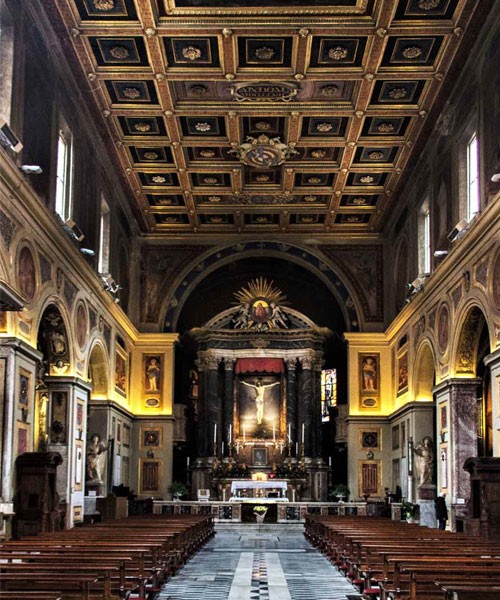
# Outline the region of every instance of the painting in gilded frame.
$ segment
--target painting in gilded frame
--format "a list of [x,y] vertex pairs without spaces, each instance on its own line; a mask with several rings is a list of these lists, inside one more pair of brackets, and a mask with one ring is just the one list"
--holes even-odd
[[127,355],[125,351],[118,347],[117,346],[115,354],[115,390],[124,395],[127,395],[128,380]]

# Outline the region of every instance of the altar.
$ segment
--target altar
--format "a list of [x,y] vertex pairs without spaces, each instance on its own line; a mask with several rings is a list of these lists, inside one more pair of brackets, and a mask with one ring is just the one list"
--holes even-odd
[[244,502],[247,501],[252,502],[256,499],[262,500],[268,502],[288,502],[287,493],[288,482],[284,481],[276,480],[259,481],[251,480],[241,481],[231,482],[231,496],[230,501]]

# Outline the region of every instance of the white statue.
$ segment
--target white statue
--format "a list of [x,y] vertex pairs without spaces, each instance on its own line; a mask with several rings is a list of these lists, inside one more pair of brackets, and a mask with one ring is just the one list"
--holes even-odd
[[94,434],[91,438],[87,446],[87,480],[102,483],[103,479],[106,462],[106,453],[108,449],[108,445],[102,442],[98,434]]
[[416,455],[415,465],[420,485],[429,484],[433,484],[434,466],[434,450],[432,440],[429,436],[423,438],[422,443],[418,443],[413,449],[413,451]]

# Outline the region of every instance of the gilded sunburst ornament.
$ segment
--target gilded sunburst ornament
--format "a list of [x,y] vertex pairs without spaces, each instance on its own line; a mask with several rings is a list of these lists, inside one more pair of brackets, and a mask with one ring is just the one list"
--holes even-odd
[[329,132],[333,129],[333,125],[330,123],[325,122],[323,123],[319,123],[316,125],[316,129],[318,132],[325,133]]
[[152,177],[152,181],[155,183],[159,184],[167,182],[165,177],[160,175],[157,175]]
[[418,0],[418,6],[421,10],[425,10],[426,11],[436,9],[439,5],[441,1],[442,0]]
[[402,52],[402,55],[406,58],[410,60],[411,60],[419,58],[422,54],[422,50],[420,47],[416,46],[409,46],[405,48],[404,48]]
[[326,85],[321,88],[320,94],[323,96],[330,97],[335,96],[338,92],[338,86],[333,84],[329,84],[331,85]]
[[115,0],[93,0],[92,3],[95,9],[100,11],[107,12],[113,10],[115,6]]
[[118,45],[112,47],[109,52],[112,57],[119,60],[123,60],[129,57],[130,53],[129,49],[124,46]]
[[198,85],[194,85],[189,88],[190,93],[196,96],[202,96],[206,94],[208,90],[206,86],[199,84]]
[[212,125],[206,122],[199,122],[195,124],[195,129],[200,132],[206,132],[211,131],[212,127]]
[[275,54],[275,52],[272,48],[268,47],[260,47],[255,50],[255,55],[259,60],[266,61],[271,60]]
[[134,124],[134,128],[136,131],[144,133],[147,132],[151,131],[151,125],[148,123],[143,122],[139,122],[139,123]]
[[125,87],[127,88],[123,88],[122,92],[123,96],[129,99],[136,99],[141,97],[142,93],[140,89],[135,87]]
[[395,131],[395,127],[392,123],[384,122],[385,123],[380,123],[377,127],[377,131],[381,133],[391,133]]
[[330,48],[328,52],[328,57],[333,60],[337,61],[345,59],[348,55],[348,51],[345,47],[339,46],[338,46],[334,48]]
[[396,100],[405,98],[408,94],[408,91],[404,88],[393,88],[388,92],[388,96],[392,99]]
[[182,49],[182,53],[183,57],[189,60],[194,61],[198,60],[200,59],[202,55],[202,50],[194,46],[187,46]]

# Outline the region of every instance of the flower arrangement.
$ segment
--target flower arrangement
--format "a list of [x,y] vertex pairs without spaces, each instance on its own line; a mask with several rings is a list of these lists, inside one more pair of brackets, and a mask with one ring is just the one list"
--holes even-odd
[[260,515],[266,513],[268,509],[269,508],[263,505],[258,505],[253,508],[253,512]]
[[187,488],[186,487],[182,482],[174,481],[171,485],[171,491],[174,498],[178,498],[187,494],[188,492]]
[[349,489],[346,485],[342,483],[338,483],[329,490],[329,494],[328,492],[329,497],[336,497],[340,499],[343,499],[348,497],[350,493]]
[[409,502],[404,501],[401,506],[401,515],[403,519],[413,519],[419,517],[419,505]]

